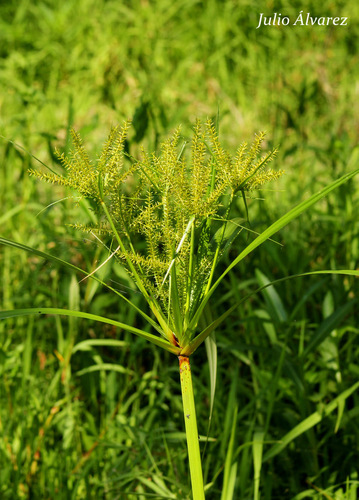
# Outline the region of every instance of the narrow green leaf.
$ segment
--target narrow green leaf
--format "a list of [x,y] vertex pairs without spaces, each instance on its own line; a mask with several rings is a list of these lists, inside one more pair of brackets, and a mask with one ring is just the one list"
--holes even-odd
[[138,480],[148,488],[156,493],[156,498],[162,498],[166,500],[174,499],[177,497],[172,493],[170,491],[166,486],[162,487],[157,484],[153,481],[143,477],[139,476],[138,475]]
[[[216,387],[217,367],[217,345],[214,330],[211,335],[206,338],[205,343],[206,352],[208,361],[210,380],[210,411],[209,415],[207,432],[207,436],[209,436],[212,418],[215,396]],[[210,308],[205,308],[205,314],[206,318],[205,319],[206,323],[213,322],[212,315]],[[207,440],[202,454],[204,458],[207,445]]]
[[214,403],[216,386],[217,366],[217,345],[215,336],[213,331],[205,340],[205,344],[208,362],[209,366],[210,378],[210,411],[209,420],[211,420],[212,416]]
[[84,274],[88,274],[85,271],[72,264],[57,257],[53,255],[40,251],[36,249],[14,241],[6,239],[7,238],[0,237],[0,244],[8,246],[28,252],[38,256],[46,260],[52,261],[60,265]]
[[277,455],[291,442],[299,436],[313,427],[320,422],[323,418],[331,413],[354,392],[359,388],[359,381],[351,387],[343,392],[329,404],[325,406],[321,412],[317,411],[312,414],[296,426],[289,432],[277,443],[269,449],[263,458],[263,462],[264,462]]
[[191,295],[193,279],[194,274],[195,254],[195,228],[193,223],[191,227],[190,246],[190,251],[188,269],[187,277],[186,298],[185,312],[184,325],[184,331],[186,332],[189,320],[190,309],[191,303]]
[[334,431],[334,433],[337,433],[340,427],[340,425],[342,418],[344,414],[345,405],[345,401],[344,400],[338,402],[338,412],[337,419]]
[[[41,251],[17,242],[0,237],[0,244],[8,246],[28,252],[38,256],[46,260],[49,260],[57,264],[72,270],[88,276],[89,273],[78,267],[68,262],[53,255]],[[155,329],[163,336],[163,331],[156,322],[139,308],[130,300],[117,290],[110,286],[94,275],[91,275],[90,278],[96,281],[100,284],[113,292],[120,297],[133,308]]]
[[197,336],[182,349],[181,354],[185,356],[189,356],[195,352],[195,351],[206,339],[227,317],[237,306],[237,304],[231,308],[214,321],[207,327]]
[[238,463],[233,461],[235,438],[236,433],[237,417],[238,409],[236,406],[233,413],[232,429],[227,451],[224,469],[224,474],[223,485],[222,489],[221,500],[233,500],[234,488]]
[[0,312],[0,320],[12,317],[24,316],[42,314],[59,315],[82,318],[100,322],[113,325],[123,329],[124,330],[135,334],[168,351],[178,355],[180,349],[170,344],[167,340],[153,335],[147,332],[114,320],[96,315],[79,311],[75,311],[71,310],[54,308],[44,308],[40,307],[38,308],[20,309]]
[[181,354],[189,356],[194,352],[211,333],[216,328],[225,321],[225,320],[237,307],[256,294],[262,291],[266,288],[275,284],[291,279],[313,275],[328,274],[333,274],[354,276],[359,277],[359,270],[321,270],[293,275],[275,280],[259,288],[248,294],[230,308],[212,323],[208,326],[199,334],[186,346],[182,350]]
[[182,331],[183,327],[182,322],[182,315],[179,300],[178,293],[177,278],[176,265],[174,264],[171,269],[170,274],[170,302],[172,305],[173,315],[175,330],[176,335],[181,344],[182,336]]
[[252,449],[253,451],[254,477],[254,500],[259,500],[259,494],[260,478],[262,463],[263,443],[265,432],[261,431],[254,432]]
[[304,358],[311,352],[317,348],[330,334],[341,322],[343,319],[354,306],[354,304],[358,304],[358,299],[352,299],[351,301],[338,308],[334,313],[324,320],[302,353],[300,357]]
[[279,295],[273,285],[270,285],[270,280],[258,269],[256,269],[255,272],[259,285],[262,286],[269,285],[263,290],[263,294],[268,305],[272,316],[277,321],[280,323],[287,322],[288,316],[281,299]]
[[321,279],[315,282],[308,288],[307,287],[304,289],[304,293],[301,295],[300,300],[296,303],[295,307],[291,310],[289,320],[290,321],[295,318],[298,312],[311,297],[322,287],[326,280],[326,278]]
[[227,221],[222,221],[225,222],[225,227],[221,226],[215,233],[211,241],[212,245],[215,244],[215,246],[221,245],[225,243],[223,250],[226,250],[231,244],[237,236],[243,229],[243,227],[241,224],[245,222],[245,219],[237,217],[238,218],[231,219]]
[[228,474],[226,477],[226,487],[224,491],[221,496],[221,500],[232,500],[235,498],[234,495],[234,490],[237,477],[238,463],[239,462],[234,462],[230,467]]
[[207,292],[196,312],[189,326],[190,330],[194,330],[202,313],[205,306],[212,295],[223,279],[228,273],[232,269],[242,260],[254,250],[274,234],[284,227],[290,222],[307,210],[313,205],[326,196],[332,191],[355,176],[359,173],[359,168],[346,174],[296,206],[276,221],[270,226],[245,248],[232,262],[220,276]]
[[93,373],[99,371],[113,371],[121,373],[133,374],[133,371],[126,368],[120,365],[108,363],[101,363],[99,364],[93,365],[85,368],[76,372],[76,376],[81,376],[85,375],[89,373]]
[[110,347],[130,347],[128,342],[112,339],[89,339],[80,342],[73,347],[72,352],[73,354],[78,351],[83,351],[91,349],[93,347],[101,347],[105,346]]

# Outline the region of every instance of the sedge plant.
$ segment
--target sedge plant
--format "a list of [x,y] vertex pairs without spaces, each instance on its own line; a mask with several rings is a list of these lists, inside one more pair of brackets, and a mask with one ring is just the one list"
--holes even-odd
[[[218,277],[216,273],[221,258],[235,239],[244,229],[245,219],[232,218],[232,211],[239,197],[243,198],[246,209],[246,193],[280,177],[283,172],[271,169],[269,165],[275,157],[276,149],[262,155],[263,133],[258,134],[251,145],[242,144],[233,157],[221,145],[214,123],[208,120],[204,125],[197,121],[194,127],[191,144],[181,143],[180,128],[163,143],[158,154],[142,151],[138,161],[125,153],[125,144],[130,122],[112,129],[99,158],[95,162],[90,159],[77,132],[72,131],[73,151],[68,157],[63,154],[56,153],[64,167],[66,175],[45,171],[30,170],[30,174],[42,180],[71,188],[90,203],[95,215],[91,224],[74,223],[75,228],[90,233],[108,249],[109,256],[99,267],[90,273],[62,260],[21,244],[0,238],[1,243],[29,251],[67,266],[101,283],[136,310],[150,326],[150,332],[107,318],[84,312],[51,308],[22,309],[0,312],[0,318],[34,314],[59,314],[91,319],[111,324],[133,333],[170,352],[178,357],[193,500],[201,500],[205,498],[190,362],[193,353],[235,309],[235,305],[203,328],[202,318],[209,300],[229,271],[258,246],[332,190],[355,175],[359,170],[347,174],[289,211],[249,243]],[[122,293],[99,279],[95,272],[111,258],[118,259],[134,281],[148,304],[149,311],[144,311]],[[342,270],[342,274],[358,274],[354,271]]]

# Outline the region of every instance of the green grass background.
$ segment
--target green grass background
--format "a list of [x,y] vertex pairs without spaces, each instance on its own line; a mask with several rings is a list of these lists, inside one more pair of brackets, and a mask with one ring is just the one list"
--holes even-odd
[[[69,131],[72,126],[81,132],[90,151],[95,157],[111,126],[131,117],[134,123],[127,147],[135,157],[141,143],[151,150],[179,124],[187,137],[196,118],[219,117],[220,139],[231,150],[259,130],[267,130],[267,148],[281,145],[276,163],[287,175],[249,200],[251,228],[259,232],[290,208],[337,177],[358,166],[359,104],[359,5],[352,1],[269,1],[69,0],[65,2],[20,0],[0,3],[0,134],[6,138],[0,141],[0,235],[51,253],[89,270],[106,256],[100,247],[67,225],[87,218],[63,189],[38,183],[27,175],[27,168],[40,166],[27,151],[51,166],[54,146],[67,153],[70,147]],[[14,318],[0,323],[0,498],[5,499],[105,499],[191,498],[177,363],[174,357],[114,328],[73,319],[45,318]],[[358,280],[353,277],[306,277],[284,282],[243,304],[216,333],[218,345],[218,381],[210,436],[203,462],[208,499],[253,499],[258,481],[261,500],[320,498],[356,500],[359,489],[359,399],[356,391],[340,400],[332,412],[327,411],[329,403],[357,382],[359,373]],[[318,269],[358,269],[359,221],[358,179],[353,179],[277,235],[275,243],[266,243],[236,268],[212,302],[212,314],[219,314],[264,280]],[[27,253],[0,247],[0,308],[5,309],[42,306],[78,308],[143,327],[140,319],[122,303],[89,280],[79,284],[79,277]],[[206,435],[210,403],[209,370],[204,347],[192,358],[200,434]],[[270,26],[256,29],[261,11],[269,16],[276,12],[295,20],[301,10],[314,16],[348,17],[348,26]],[[274,457],[265,458],[276,442],[316,412],[324,418],[290,442]],[[126,289],[132,285],[119,264],[108,265],[103,277]],[[88,339],[123,340],[123,346],[79,344]],[[252,235],[245,235],[226,258],[231,260]],[[262,458],[255,444],[266,431]],[[144,306],[141,295],[127,290],[133,300]],[[66,196],[63,202],[42,209]]]

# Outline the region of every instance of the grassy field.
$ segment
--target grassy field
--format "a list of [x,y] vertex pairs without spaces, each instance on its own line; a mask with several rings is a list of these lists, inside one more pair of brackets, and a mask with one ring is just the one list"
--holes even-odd
[[[284,176],[248,198],[249,231],[242,233],[222,262],[223,268],[260,232],[295,205],[345,173],[358,168],[359,64],[359,5],[340,1],[266,2],[241,1],[137,0],[129,2],[82,0],[61,2],[20,0],[0,3],[0,201],[0,236],[51,254],[91,272],[108,254],[92,237],[73,228],[71,224],[88,221],[90,214],[65,188],[41,183],[27,174],[28,168],[41,168],[37,159],[54,168],[61,168],[52,151],[70,152],[70,127],[79,131],[95,159],[112,126],[131,118],[133,124],[126,146],[129,153],[138,158],[141,145],[152,152],[181,123],[183,137],[188,138],[197,117],[218,119],[221,141],[233,153],[242,141],[251,141],[255,132],[266,130],[266,151],[279,145],[276,168],[285,170]],[[204,345],[192,356],[195,391],[207,499],[239,500],[314,499],[356,500],[359,489],[359,398],[357,385],[359,350],[358,278],[324,274],[279,282],[240,305],[216,331],[218,354],[217,384],[208,442],[205,446],[211,404],[209,363]],[[26,316],[0,321],[0,499],[191,499],[191,493],[177,359],[170,353],[160,352],[144,340],[109,325],[72,318]],[[354,178],[325,198],[241,262],[212,297],[210,312],[215,318],[263,283],[296,274],[325,269],[359,269],[359,205],[358,178]],[[145,329],[142,319],[122,301],[90,279],[80,283],[81,276],[36,255],[0,245],[0,309],[48,307],[79,309]],[[261,11],[269,16],[277,11],[295,20],[301,10],[314,16],[348,16],[348,26],[267,26],[256,29]],[[98,273],[107,284],[120,287],[137,306],[147,310],[145,301],[120,263],[112,260]],[[237,217],[245,217],[245,207],[238,201]]]

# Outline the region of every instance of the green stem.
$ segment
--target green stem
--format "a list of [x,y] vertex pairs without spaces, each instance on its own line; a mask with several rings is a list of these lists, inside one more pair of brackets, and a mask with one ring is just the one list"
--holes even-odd
[[191,478],[192,488],[193,500],[205,500],[200,452],[199,443],[199,437],[198,433],[193,391],[191,372],[189,357],[185,356],[179,356],[180,375],[182,395],[184,416],[187,442]]

